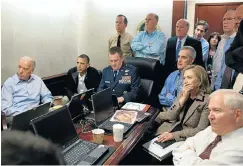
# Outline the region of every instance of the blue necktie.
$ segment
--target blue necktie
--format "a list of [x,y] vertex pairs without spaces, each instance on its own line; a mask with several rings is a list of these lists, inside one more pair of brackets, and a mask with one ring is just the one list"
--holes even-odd
[[233,40],[229,37],[226,41],[225,45],[224,46],[224,52],[226,52],[229,48],[232,41]]
[[181,40],[179,40],[176,50],[176,60],[177,62],[179,52],[181,48]]

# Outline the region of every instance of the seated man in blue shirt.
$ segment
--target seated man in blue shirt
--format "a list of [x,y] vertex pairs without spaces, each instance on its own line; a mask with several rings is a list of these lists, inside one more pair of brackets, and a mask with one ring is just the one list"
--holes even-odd
[[132,41],[131,46],[132,50],[135,52],[135,56],[138,57],[150,58],[160,60],[161,64],[164,64],[165,58],[166,38],[164,33],[157,30],[156,29],[158,22],[159,18],[156,14],[152,13],[149,13],[146,18],[145,27],[146,31],[143,31],[138,34]]
[[27,111],[28,110],[38,106],[41,103],[52,102],[53,98],[51,93],[47,88],[41,78],[33,74],[32,74],[35,68],[35,62],[32,58],[28,57],[22,57],[19,62],[18,66],[18,70],[17,74],[13,75],[14,76],[8,78],[3,85],[1,95],[1,111],[8,117],[6,118],[11,117],[16,114]]
[[199,20],[196,24],[195,26],[194,37],[196,39],[200,41],[201,43],[202,48],[203,60],[205,64],[206,64],[208,56],[209,47],[209,43],[207,41],[204,37],[205,34],[208,30],[208,24],[207,22],[203,20]]
[[165,84],[160,94],[159,95],[159,100],[163,110],[165,111],[167,107],[170,107],[173,103],[179,93],[181,89],[183,84],[182,85],[183,80],[182,71],[187,65],[191,65],[194,61],[196,57],[196,52],[194,48],[190,46],[183,46],[179,52],[178,57],[177,66],[178,70],[175,71],[170,74],[167,78],[165,82]]
[[100,91],[109,87],[111,88],[113,93],[117,96],[118,103],[122,103],[121,104],[132,101],[136,101],[137,99],[138,93],[140,86],[140,78],[137,76],[136,69],[133,65],[126,64],[122,61],[124,60],[121,49],[120,47],[112,47],[109,51],[109,56],[110,66],[107,67],[103,69],[101,81],[97,91]]

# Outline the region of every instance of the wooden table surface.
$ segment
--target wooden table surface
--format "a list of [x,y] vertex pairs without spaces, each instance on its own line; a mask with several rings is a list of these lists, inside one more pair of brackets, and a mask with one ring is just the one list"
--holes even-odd
[[[151,115],[148,119],[143,122],[135,124],[135,125],[131,130],[129,133],[130,133],[122,142],[118,143],[114,142],[113,137],[113,135],[105,135],[103,143],[105,145],[110,146],[116,149],[114,153],[110,156],[104,164],[105,165],[117,165],[124,157],[128,155],[128,154],[134,147],[142,137],[143,135],[146,131],[149,126],[154,120],[158,114],[159,112],[159,110],[155,108],[150,107],[147,112],[151,113]],[[81,129],[78,129],[77,132],[80,133],[79,136],[81,139],[93,142],[93,137],[91,132],[87,133],[81,133]]]

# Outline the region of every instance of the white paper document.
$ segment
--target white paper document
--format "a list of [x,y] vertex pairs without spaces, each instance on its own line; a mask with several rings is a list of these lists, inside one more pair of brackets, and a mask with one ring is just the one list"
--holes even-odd
[[148,152],[150,154],[156,158],[161,161],[170,155],[171,155],[172,151],[178,147],[182,144],[184,143],[184,141],[176,142],[169,146],[165,148],[161,147],[153,142],[157,140],[157,137],[148,142],[144,144],[143,145],[144,150]]
[[146,106],[146,104],[137,103],[133,102],[128,102],[121,108],[124,109],[129,110],[133,110],[142,111]]

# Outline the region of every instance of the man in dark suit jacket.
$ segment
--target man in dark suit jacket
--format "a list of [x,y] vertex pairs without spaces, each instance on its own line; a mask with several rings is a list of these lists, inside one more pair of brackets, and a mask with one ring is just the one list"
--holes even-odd
[[[238,72],[241,73],[243,73],[243,20],[241,20],[239,28],[234,40],[231,45],[230,47],[225,54],[225,61],[226,65]],[[243,18],[243,16],[240,17]]]
[[165,74],[165,78],[171,73],[176,70],[177,70],[177,60],[179,51],[182,46],[189,46],[193,47],[196,51],[197,55],[196,54],[196,58],[193,64],[195,64],[200,65],[204,67],[203,59],[202,54],[202,49],[200,41],[197,40],[187,35],[189,28],[189,22],[185,19],[181,19],[177,21],[176,26],[176,36],[174,37],[169,38],[167,42],[166,52],[165,63]]
[[[77,57],[77,65],[76,67],[69,70],[67,74],[67,92],[69,99],[72,95],[76,93],[80,93],[89,89],[94,88],[94,91],[96,91],[99,85],[101,77],[99,73],[95,68],[91,67],[89,63],[90,61],[89,57],[87,55],[83,54]],[[69,80],[72,79],[74,80]]]
[[99,87],[97,91],[101,91],[102,90],[110,87],[111,88],[113,93],[117,96],[118,103],[123,103],[132,101],[136,101],[138,93],[140,86],[140,79],[138,75],[137,77],[136,69],[134,66],[127,64],[124,63],[123,60],[122,52],[120,48],[121,47],[113,47],[109,50],[109,54],[110,66],[109,66],[105,68],[104,69],[102,73],[102,79],[100,83]]

